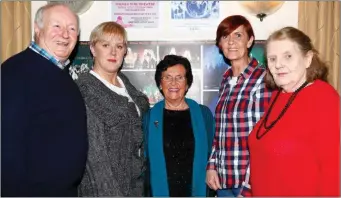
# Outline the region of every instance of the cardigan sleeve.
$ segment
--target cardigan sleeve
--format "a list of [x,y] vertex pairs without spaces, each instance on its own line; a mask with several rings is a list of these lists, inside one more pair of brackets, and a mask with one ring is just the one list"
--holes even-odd
[[148,137],[149,131],[150,113],[151,109],[150,109],[143,115],[142,119],[143,123],[143,134],[144,140],[143,138],[144,146],[144,154],[146,162],[145,163],[145,170],[143,174],[144,180],[144,197],[152,197],[151,183],[150,180],[150,168],[148,152]]
[[205,121],[206,129],[208,133],[209,148],[208,149],[209,154],[207,167],[205,168],[208,170],[215,170],[215,164],[216,160],[215,155],[215,148],[214,144],[215,138],[215,120],[213,115],[212,114],[212,113],[208,107],[204,105],[200,105],[203,116]]
[[147,159],[148,155],[147,150],[148,146],[148,141],[147,143],[148,137],[148,131],[149,133],[148,129],[150,117],[150,108],[144,115],[143,113],[142,120],[143,133],[144,149],[144,154]]
[[[201,110],[202,114],[204,120],[207,133],[208,147],[208,151],[207,158],[211,157],[210,156],[212,146],[213,142],[214,135],[215,129],[215,120],[210,109],[206,106],[204,105],[200,105]],[[207,188],[206,195],[208,197],[214,197],[215,195],[215,191],[209,188]]]
[[204,120],[207,133],[208,143],[208,149],[209,153],[210,153],[213,141],[214,135],[215,125],[215,121],[213,116],[210,110],[207,106],[203,105],[200,105],[200,106]]
[[[92,196],[90,197],[103,196],[98,192],[105,192],[108,194],[118,196],[125,196],[120,190],[121,189],[115,177],[111,172],[111,165],[104,161],[98,156],[104,156],[103,152],[104,152],[98,143],[101,140],[98,140],[99,134],[103,131],[105,127],[103,123],[99,122],[97,116],[87,107],[87,122],[89,145],[88,158],[87,160],[85,173],[83,177],[80,185],[78,191],[81,196]],[[107,185],[96,185],[96,181],[100,181],[101,183]]]

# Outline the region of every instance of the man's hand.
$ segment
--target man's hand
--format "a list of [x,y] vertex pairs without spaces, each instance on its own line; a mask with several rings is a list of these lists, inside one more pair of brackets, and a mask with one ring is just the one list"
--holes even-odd
[[209,187],[214,190],[221,189],[222,189],[222,188],[219,181],[218,175],[216,170],[207,170],[206,175],[206,182]]

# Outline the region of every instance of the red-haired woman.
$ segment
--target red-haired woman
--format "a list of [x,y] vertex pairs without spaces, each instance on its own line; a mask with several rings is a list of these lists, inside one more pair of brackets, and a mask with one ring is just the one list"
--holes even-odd
[[264,78],[266,72],[265,68],[258,64],[257,60],[249,56],[252,47],[254,42],[254,33],[250,23],[245,17],[238,15],[226,17],[219,25],[216,34],[216,44],[225,57],[230,63],[231,67],[224,73],[219,92],[219,97],[215,112],[216,125],[215,136],[210,157],[207,167],[206,181],[210,188],[217,191],[217,197],[226,196],[235,197],[241,195],[245,196],[251,194],[249,180],[249,152],[247,144],[249,134],[257,122],[263,114],[271,96],[271,92],[265,87]]

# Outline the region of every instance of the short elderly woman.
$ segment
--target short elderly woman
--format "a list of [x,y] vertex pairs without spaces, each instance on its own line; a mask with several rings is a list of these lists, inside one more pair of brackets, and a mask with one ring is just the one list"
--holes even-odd
[[193,100],[186,98],[185,96],[193,81],[193,76],[190,63],[186,58],[175,55],[167,55],[159,63],[156,68],[155,79],[157,86],[165,99],[157,103],[144,117],[144,129],[146,141],[146,153],[149,163],[151,196],[178,196],[182,197],[199,196],[206,196],[207,189],[205,182],[206,165],[211,146],[213,140],[214,120],[211,112],[208,107],[199,104]]
[[[81,74],[77,82],[86,104],[89,141],[89,146],[88,157],[85,174],[79,188],[79,196],[106,196],[110,197],[117,196],[133,196],[137,197],[143,195],[143,178],[140,177],[144,162],[143,152],[140,148],[143,144],[142,121],[142,115],[149,109],[149,105],[147,97],[136,89],[129,81],[128,78],[119,71],[127,50],[127,39],[125,29],[120,25],[114,22],[105,22],[100,24],[91,32],[90,39],[90,49],[94,59],[93,69],[89,73]],[[138,154],[142,152],[142,156]]]

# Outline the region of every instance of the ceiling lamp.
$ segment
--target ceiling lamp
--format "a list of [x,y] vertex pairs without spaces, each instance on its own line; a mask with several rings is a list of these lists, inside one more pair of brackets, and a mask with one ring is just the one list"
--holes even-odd
[[282,6],[285,1],[240,1],[241,6],[245,9],[251,14],[254,15],[262,21],[267,16],[275,12]]

